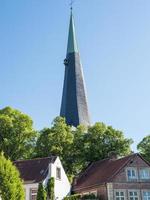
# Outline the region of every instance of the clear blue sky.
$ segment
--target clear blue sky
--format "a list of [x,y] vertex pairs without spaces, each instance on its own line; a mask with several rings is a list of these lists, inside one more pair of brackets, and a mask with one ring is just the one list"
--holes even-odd
[[[74,7],[74,13],[78,42],[83,65],[88,95],[88,100],[92,122],[101,121],[123,131],[127,137],[133,138],[135,142],[133,148],[134,150],[136,145],[145,135],[150,134],[150,0],[76,0]],[[61,101],[64,71],[63,60],[66,54],[69,16],[70,15],[68,5],[70,0],[0,0],[0,92],[0,108],[7,106],[11,106],[24,112],[31,116],[34,121],[34,125],[38,130],[51,125],[51,122],[59,113]]]

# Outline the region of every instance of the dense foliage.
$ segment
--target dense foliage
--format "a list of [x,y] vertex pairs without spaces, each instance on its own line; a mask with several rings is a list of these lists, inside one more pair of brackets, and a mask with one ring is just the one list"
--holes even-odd
[[0,111],[0,151],[3,151],[5,156],[10,159],[13,160],[24,158],[30,158],[33,153],[34,147],[36,140],[36,133],[33,128],[33,123],[30,117],[17,110],[13,109],[9,107],[7,107],[1,110]]
[[73,165],[73,173],[76,174],[88,164],[91,162],[95,161],[109,157],[110,152],[115,152],[118,156],[122,156],[130,154],[131,151],[130,146],[132,144],[132,140],[130,139],[126,139],[121,131],[116,130],[114,129],[110,126],[106,126],[105,124],[101,123],[94,123],[96,124],[88,128],[87,132],[83,130],[83,127],[78,127],[74,132],[74,139],[72,155],[71,157],[71,161]]
[[3,200],[24,200],[24,190],[22,184],[22,182],[19,177],[19,173],[16,168],[11,162],[11,161],[6,159],[1,153],[0,156],[0,196],[2,199]]
[[150,162],[150,135],[149,135],[145,137],[144,137],[142,141],[139,143],[137,147],[139,151],[143,156],[146,160]]
[[97,200],[95,199],[99,200],[101,199],[99,199],[93,194],[82,195],[82,196],[79,194],[73,194],[75,195],[68,196],[63,199],[66,200]]
[[77,127],[76,129],[69,126],[65,123],[65,119],[60,117],[56,117],[53,122],[51,127],[43,129],[39,134],[33,129],[33,123],[30,117],[17,110],[13,109],[9,107],[0,110],[0,151],[3,151],[5,156],[11,160],[22,159],[37,157],[43,157],[48,156],[51,154],[58,155],[62,162],[66,172],[71,176],[75,175],[78,173],[91,162],[99,160],[108,157],[110,152],[115,151],[118,156],[123,156],[129,154],[131,151],[130,146],[133,140],[125,138],[122,132],[114,129],[110,126],[106,126],[105,124],[101,123],[95,123],[93,126],[86,128],[82,126]]
[[39,138],[38,139],[36,147],[36,151],[37,157],[41,157],[48,156],[51,154],[58,155],[63,163],[65,167],[68,167],[67,157],[70,155],[71,147],[72,149],[73,139],[73,135],[69,126],[67,126],[64,119],[60,117],[57,117],[53,122],[52,127],[50,128],[46,128],[42,130]]
[[63,199],[65,200],[80,200],[81,196],[82,195],[77,194],[73,194],[75,195],[67,196]]
[[86,130],[84,126],[80,126],[76,129],[71,129],[71,127],[67,126],[64,119],[58,116],[54,121],[51,128],[49,128],[42,130],[37,142],[36,151],[37,156],[47,156],[51,153],[52,154],[59,155],[64,165],[66,170],[69,175],[74,175],[81,171],[85,166],[91,162],[102,159],[108,157],[110,152],[114,151],[120,156],[128,155],[131,151],[130,146],[133,140],[129,139],[126,139],[121,131],[116,130],[111,127],[106,125],[102,123],[97,123]]
[[39,183],[37,195],[37,198],[35,199],[40,200],[46,200],[46,191],[42,183]]

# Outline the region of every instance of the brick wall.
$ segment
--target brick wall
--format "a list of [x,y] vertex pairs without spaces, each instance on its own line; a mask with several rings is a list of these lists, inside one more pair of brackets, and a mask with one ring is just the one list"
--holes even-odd
[[[140,180],[139,171],[139,169],[144,168],[142,167],[150,168],[150,166],[142,159],[138,156],[137,156],[132,160],[131,160],[129,164],[128,164],[121,170],[120,171],[113,179],[113,182],[117,182],[117,183],[121,182],[122,183],[127,183],[125,182],[129,183],[128,179],[127,181],[127,176],[126,169],[130,167],[135,167],[137,171],[137,176],[138,176],[137,180],[132,180],[132,182],[143,182],[143,180]],[[147,182],[145,179],[144,182]],[[150,183],[150,180],[147,181]]]
[[[149,190],[150,192],[150,180],[141,180],[140,177],[139,170],[142,168],[149,168],[149,165],[142,159],[138,156],[136,156],[133,161],[132,159],[131,162],[124,167],[115,177],[112,182],[113,192],[113,198],[115,195],[115,191],[120,190],[124,190],[126,198],[128,199],[128,194],[130,190],[134,190],[138,192],[139,196],[139,199],[142,199],[142,192],[145,190]],[[132,167],[136,168],[137,172],[137,179],[135,180],[128,180],[127,175],[127,168],[129,168]]]
[[[145,190],[149,190],[150,192],[150,180],[141,180],[139,174],[139,170],[142,168],[150,168],[150,167],[139,155],[133,157],[133,161],[132,159],[123,169],[116,171],[116,176],[115,176],[112,178],[110,183],[105,184],[93,187],[85,188],[79,189],[81,190],[76,191],[76,193],[87,193],[95,190],[96,192],[97,190],[97,196],[102,198],[104,200],[114,200],[115,198],[115,192],[121,190],[123,190],[125,194],[126,199],[128,199],[128,194],[130,190],[134,190],[138,191],[140,200],[142,199],[142,192]],[[131,167],[135,167],[137,172],[137,179],[135,180],[128,180],[127,175],[127,169]]]
[[82,194],[84,194],[89,193],[89,194],[94,192],[95,190],[97,193],[97,197],[101,198],[101,199],[105,200],[109,199],[107,197],[107,189],[106,185],[101,185],[99,186],[94,186],[96,187],[92,186],[94,187],[85,188],[75,191],[75,193]]

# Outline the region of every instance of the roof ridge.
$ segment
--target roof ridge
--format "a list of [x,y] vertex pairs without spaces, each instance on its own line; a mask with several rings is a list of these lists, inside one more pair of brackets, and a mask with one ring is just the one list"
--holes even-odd
[[133,157],[131,156],[139,155],[139,153],[134,153],[132,154],[131,154],[121,157],[117,159],[116,158],[116,162],[118,160],[124,159],[128,157]]
[[13,161],[14,163],[19,162],[23,162],[30,161],[39,160],[51,158],[53,157],[56,158],[58,156],[50,156],[46,157],[42,157],[30,159],[28,159],[20,160],[22,159]]
[[133,153],[135,154],[130,154],[119,158],[114,160],[108,157],[100,160],[94,161],[91,163],[96,163],[105,161],[106,160],[118,161],[119,160],[124,159],[131,156],[135,155],[139,155],[139,153]]
[[136,155],[138,154],[139,156],[139,153],[136,153],[132,154],[125,156],[119,158],[114,160],[108,157],[103,159],[91,162],[91,164],[92,164],[105,161],[108,160],[117,161],[123,159],[124,159],[131,156]]

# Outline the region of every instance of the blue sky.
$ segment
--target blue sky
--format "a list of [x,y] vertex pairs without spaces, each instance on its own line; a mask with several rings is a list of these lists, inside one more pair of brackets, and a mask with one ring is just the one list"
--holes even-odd
[[[150,133],[150,11],[150,0],[121,0],[76,0],[74,7],[74,13],[77,36],[84,72],[88,94],[88,101],[92,122],[101,121],[123,131],[126,137],[131,137],[135,142],[132,148],[135,150],[136,144],[145,136]],[[41,129],[51,125],[52,120],[59,114],[62,92],[64,72],[63,60],[66,53],[69,18],[70,13],[68,4],[70,0],[0,0],[0,67],[1,71],[0,76],[0,108],[7,106],[11,106],[24,112],[31,116],[37,129]]]

